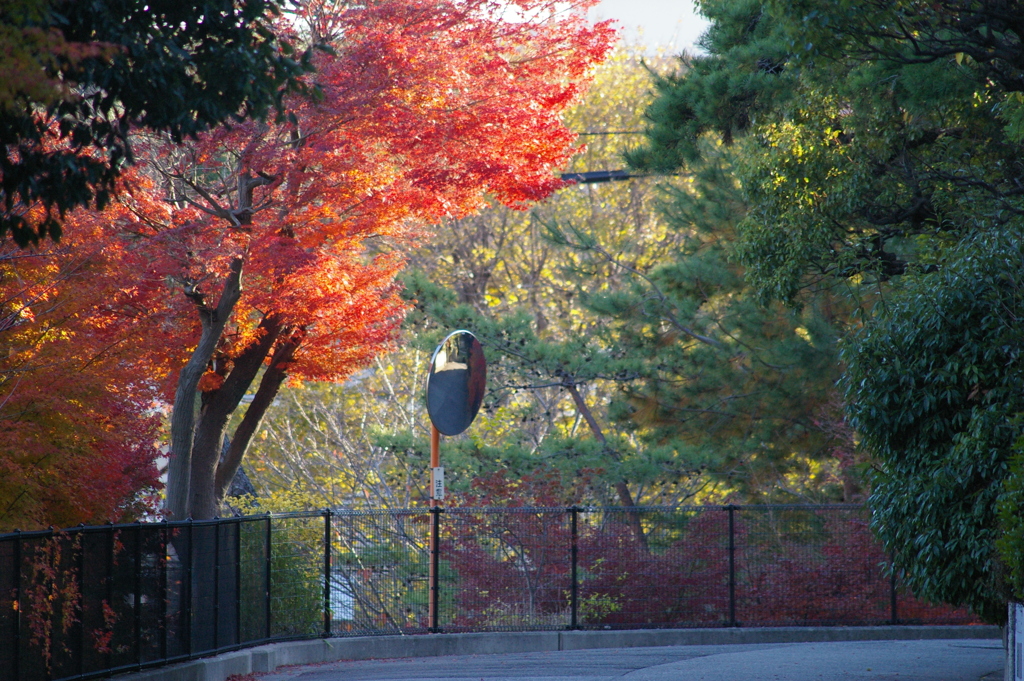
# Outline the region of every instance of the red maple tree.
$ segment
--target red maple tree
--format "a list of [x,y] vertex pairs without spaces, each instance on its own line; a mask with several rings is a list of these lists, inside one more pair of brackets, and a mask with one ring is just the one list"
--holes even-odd
[[[103,229],[79,229],[60,243],[27,252],[9,243],[0,248],[0,501],[0,529],[32,529],[49,525],[65,526],[129,518],[142,510],[140,492],[156,487],[155,446],[158,422],[152,407],[159,394],[145,374],[168,369],[164,354],[148,351],[133,326],[146,318],[142,307],[134,307],[133,293],[105,273],[121,268],[119,244],[105,245]],[[147,338],[154,340],[161,334],[156,328]]]
[[[554,172],[576,149],[558,114],[585,87],[588,70],[608,51],[614,34],[607,25],[588,26],[585,0],[572,6],[551,0],[383,0],[357,5],[329,0],[310,0],[280,21],[279,31],[326,46],[309,81],[311,96],[292,95],[277,120],[240,122],[177,145],[156,136],[135,136],[133,143],[143,164],[124,172],[116,199],[102,212],[80,211],[68,217],[61,246],[33,264],[26,259],[1,262],[5,319],[15,320],[22,336],[0,329],[5,341],[18,344],[35,332],[38,342],[1,369],[0,392],[0,424],[13,451],[44,443],[35,457],[3,453],[4,488],[20,499],[64,495],[67,513],[35,507],[36,523],[64,524],[110,518],[153,480],[153,397],[173,398],[166,512],[171,518],[214,516],[263,414],[286,379],[341,380],[389,343],[404,310],[393,278],[403,265],[402,252],[440,218],[473,212],[491,200],[522,207],[560,186]],[[82,446],[80,457],[72,456],[51,419],[59,413]],[[253,398],[239,424],[228,434],[228,420],[248,392]],[[40,417],[34,425],[23,417],[29,404]],[[60,305],[28,304],[34,300],[60,300]],[[93,490],[80,495],[73,480]],[[83,500],[105,500],[84,510]],[[31,374],[29,366],[50,368]]]
[[[557,114],[579,94],[589,70],[608,50],[613,34],[607,26],[588,27],[584,13],[588,1],[572,9],[548,0],[489,1],[485,0],[383,0],[358,6],[321,0],[302,4],[281,28],[329,44],[310,83],[320,96],[289,98],[280,121],[247,121],[202,136],[184,147],[141,139],[136,146],[150,160],[145,169],[129,177],[115,214],[93,215],[114,230],[131,253],[123,277],[176,320],[177,345],[165,349],[173,357],[192,349],[177,378],[172,416],[167,512],[172,518],[214,516],[259,423],[285,378],[338,381],[362,365],[388,342],[404,310],[394,283],[404,247],[421,236],[424,224],[480,209],[489,197],[515,207],[543,197],[560,185],[553,172],[575,151],[573,138]],[[226,437],[227,422],[252,384],[259,383],[241,423]],[[181,293],[167,301],[167,281]]]

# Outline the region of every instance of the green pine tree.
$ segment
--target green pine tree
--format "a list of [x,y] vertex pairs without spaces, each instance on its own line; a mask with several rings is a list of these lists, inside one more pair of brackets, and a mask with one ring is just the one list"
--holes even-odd
[[1005,592],[995,543],[998,532],[995,509],[1017,433],[1016,352],[1006,339],[1018,337],[1014,275],[1020,261],[1008,245],[1020,242],[1024,193],[1019,185],[1024,97],[1024,47],[1021,3],[900,0],[868,3],[770,0],[763,2],[706,1],[701,7],[714,24],[702,43],[708,53],[679,75],[661,79],[646,142],[629,156],[635,168],[697,170],[708,163],[709,140],[734,147],[735,169],[728,181],[739,187],[748,209],[737,224],[737,258],[746,268],[746,278],[766,300],[801,301],[808,291],[847,292],[850,308],[866,311],[850,322],[844,349],[848,411],[868,452],[878,458],[871,500],[876,528],[918,595],[971,607],[992,622],[1005,618]]

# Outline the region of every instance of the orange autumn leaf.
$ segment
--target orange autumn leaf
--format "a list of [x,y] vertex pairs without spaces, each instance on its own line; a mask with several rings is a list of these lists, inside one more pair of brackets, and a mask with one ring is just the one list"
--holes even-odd
[[200,392],[210,392],[219,389],[224,382],[224,377],[211,371],[207,371],[201,377],[197,387]]

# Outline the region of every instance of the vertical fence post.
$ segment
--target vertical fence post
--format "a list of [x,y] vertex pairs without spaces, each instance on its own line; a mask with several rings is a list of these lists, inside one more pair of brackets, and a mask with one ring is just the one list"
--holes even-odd
[[192,621],[193,617],[192,600],[192,590],[194,555],[193,521],[190,516],[188,520],[187,563],[182,563],[185,571],[182,602],[185,609],[183,621],[185,651],[191,659],[192,653]]
[[85,585],[84,581],[85,567],[85,525],[80,523],[78,527],[79,549],[76,564],[79,583],[79,601],[77,609],[79,624],[77,628],[78,632],[77,659],[76,669],[79,675],[84,675],[84,668],[86,644],[86,634],[84,626],[85,596],[84,591]]
[[220,603],[220,532],[221,522],[219,518],[214,518],[214,558],[213,581],[213,640],[212,649],[216,651],[219,647]]
[[899,624],[897,606],[897,581],[894,558],[890,555],[890,624],[895,625]]
[[20,670],[19,666],[21,651],[21,628],[22,614],[21,591],[22,553],[22,544],[21,531],[16,529],[15,534],[13,576],[14,580],[13,597],[15,607],[13,641],[13,681],[20,681]]
[[736,584],[735,561],[735,511],[737,507],[731,504],[727,506],[728,515],[729,539],[729,626],[733,627],[737,626],[736,613],[736,603],[735,590]]
[[332,618],[330,597],[331,595],[331,548],[332,512],[330,508],[324,509],[324,637],[331,637],[331,630]]
[[[56,560],[56,552],[51,545],[51,549],[47,560],[49,568],[55,572],[57,571],[58,567]],[[52,681],[52,666],[48,662],[45,666],[45,681]],[[53,541],[55,531],[53,525],[50,525],[48,537],[52,543]],[[53,615],[52,610],[49,616],[52,622]],[[108,667],[110,666],[109,661],[109,653],[108,656]]]
[[272,598],[272,586],[271,582],[272,574],[272,518],[269,513],[266,519],[265,544],[266,549],[265,572],[265,619],[266,621],[265,638],[270,639],[272,630],[271,624],[272,610],[271,596]]
[[[115,530],[112,522],[108,522],[107,526],[108,546],[106,584],[106,602],[112,609],[114,595],[113,591],[114,581],[114,568],[116,560],[115,551]],[[110,669],[113,665],[113,645],[108,646],[106,656],[106,667]],[[112,635],[110,640],[114,641]]]
[[431,528],[430,587],[430,623],[428,630],[432,633],[440,632],[439,623],[439,611],[440,607],[439,600],[439,537],[441,508],[436,506],[429,509],[432,516]]
[[134,590],[135,594],[134,603],[134,634],[136,650],[136,659],[139,670],[141,669],[143,660],[143,653],[141,629],[141,625],[142,615],[141,611],[142,603],[141,591],[142,587],[142,555],[143,529],[141,525],[135,524],[136,536],[135,565],[135,581]]
[[241,601],[242,597],[241,590],[242,577],[241,572],[241,541],[242,519],[238,518],[236,522],[235,542],[234,546],[235,558],[235,563],[234,567],[235,575],[235,623],[234,642],[236,645],[242,643],[241,624],[242,615],[241,610]]
[[160,590],[161,596],[160,600],[161,608],[161,616],[160,620],[162,629],[161,636],[160,657],[162,660],[167,658],[167,651],[169,630],[168,619],[168,553],[167,548],[170,535],[168,529],[166,517],[163,522],[160,563],[161,567]]
[[576,505],[569,507],[570,517],[571,541],[571,583],[570,600],[571,612],[570,629],[574,630],[579,629],[578,614],[578,513],[579,509]]

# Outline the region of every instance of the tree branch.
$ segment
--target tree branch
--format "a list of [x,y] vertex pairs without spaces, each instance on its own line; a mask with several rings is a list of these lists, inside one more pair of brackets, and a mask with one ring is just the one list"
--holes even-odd
[[305,329],[296,329],[291,333],[290,337],[277,348],[261,380],[260,385],[241,422],[233,435],[227,452],[217,467],[214,488],[217,504],[222,501],[255,433],[258,429],[266,410],[271,406],[287,374],[288,366],[305,337]]

